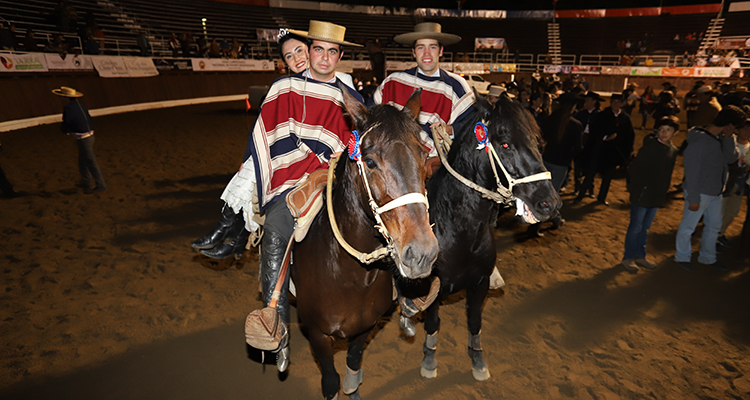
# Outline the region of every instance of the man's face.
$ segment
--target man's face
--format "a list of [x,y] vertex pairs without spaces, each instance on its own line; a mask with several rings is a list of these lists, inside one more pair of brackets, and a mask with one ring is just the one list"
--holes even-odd
[[586,97],[584,101],[584,107],[588,110],[594,109],[596,104],[596,102],[593,98],[589,97]]
[[620,111],[621,110],[622,102],[621,100],[611,100],[611,104],[610,104],[612,111],[616,113]]
[[442,55],[443,49],[436,39],[420,39],[415,42],[412,52],[416,60],[418,66],[425,74],[430,75],[434,74],[437,70],[439,66],[439,59]]
[[321,81],[330,81],[335,75],[335,68],[342,55],[338,44],[317,40],[313,40],[309,50],[309,58],[311,73],[314,79]]
[[737,134],[738,138],[739,138],[746,141],[750,139],[750,124],[746,124],[741,128],[739,129]]
[[519,93],[519,100],[524,103],[529,101],[529,94],[528,92],[524,90]]

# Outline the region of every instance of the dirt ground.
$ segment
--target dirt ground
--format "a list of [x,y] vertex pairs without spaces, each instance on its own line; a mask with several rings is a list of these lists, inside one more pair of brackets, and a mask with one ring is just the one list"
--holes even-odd
[[[209,262],[189,247],[189,241],[203,235],[217,220],[221,206],[220,193],[242,160],[248,122],[241,104],[226,103],[141,112],[95,118],[96,152],[109,187],[102,194],[86,195],[73,186],[78,181],[76,144],[50,125],[2,134],[1,165],[22,197],[0,200],[0,360],[0,399],[321,399],[319,370],[298,324],[292,330],[292,364],[287,375],[279,376],[273,364],[264,365],[244,345],[243,324],[247,312],[258,307],[257,251],[248,252],[241,261]],[[492,378],[481,383],[472,380],[462,295],[451,296],[441,309],[442,326],[438,338],[438,377],[429,381],[419,376],[423,331],[412,340],[399,335],[396,317],[385,318],[365,349],[361,395],[367,399],[710,399],[750,399],[750,300],[748,263],[735,256],[745,205],[727,235],[735,246],[719,258],[733,269],[726,273],[700,268],[688,274],[671,261],[683,203],[679,192],[658,213],[650,234],[648,251],[659,268],[630,275],[619,263],[630,210],[622,176],[612,183],[608,208],[588,198],[574,206],[570,192],[563,194],[566,225],[535,240],[523,240],[526,227],[505,214],[497,231],[498,265],[507,283],[505,290],[492,293],[484,305],[483,347]],[[344,350],[335,357],[340,374],[344,371]],[[676,184],[683,178],[680,158],[673,179]]]

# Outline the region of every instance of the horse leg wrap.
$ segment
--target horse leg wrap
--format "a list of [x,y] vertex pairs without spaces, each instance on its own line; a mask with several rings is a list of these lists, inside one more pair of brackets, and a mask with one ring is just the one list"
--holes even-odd
[[496,266],[489,278],[490,282],[489,283],[489,288],[493,290],[501,288],[505,286],[505,282],[498,270]]
[[480,333],[476,335],[469,335],[469,341],[468,354],[472,361],[472,374],[475,379],[479,381],[484,381],[490,377],[490,373],[483,359],[481,346]]
[[437,346],[437,332],[426,336],[423,346],[423,350],[424,356],[421,365],[420,374],[426,378],[435,378],[437,375],[437,363],[435,358],[435,354]]
[[362,382],[363,370],[353,371],[347,367],[346,375],[345,376],[342,387],[343,393],[349,395],[356,391]]

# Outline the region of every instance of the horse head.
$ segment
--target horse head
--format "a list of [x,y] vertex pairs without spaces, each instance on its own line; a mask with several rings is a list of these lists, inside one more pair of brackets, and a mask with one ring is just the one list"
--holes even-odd
[[[419,139],[421,128],[415,120],[419,112],[421,101],[421,90],[413,93],[402,112],[391,105],[377,105],[368,110],[345,91],[344,91],[345,107],[359,136],[359,166],[346,169],[352,181],[362,210],[366,210],[367,217],[377,222],[381,221],[386,230],[380,229],[391,247],[391,255],[402,276],[413,279],[429,276],[438,252],[438,242],[430,227],[428,209],[425,195],[425,162],[427,154]],[[355,164],[350,159],[348,164]]]
[[[540,130],[532,115],[519,104],[501,95],[494,107],[481,96],[476,96],[477,100],[475,106],[478,112],[477,118],[469,128],[474,128],[468,135],[476,137],[462,139],[479,141],[480,131],[484,129],[487,140],[492,146],[500,163],[496,168],[496,174],[501,184],[510,191],[515,199],[518,212],[527,223],[534,223],[547,220],[553,216],[562,205],[562,201],[554,189],[548,176],[542,175],[546,172],[539,149],[539,143],[541,136]],[[483,174],[492,174],[492,168],[482,168]],[[494,183],[498,180],[493,176],[483,178]],[[491,152],[488,147],[483,152]],[[474,148],[482,147],[481,143]],[[483,123],[484,128],[478,124]]]

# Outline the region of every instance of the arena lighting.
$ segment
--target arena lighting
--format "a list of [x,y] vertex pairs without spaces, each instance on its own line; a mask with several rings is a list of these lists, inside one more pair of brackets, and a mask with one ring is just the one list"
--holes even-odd
[[207,20],[206,18],[202,18],[201,20],[203,29],[204,37],[205,38],[207,39],[208,38],[206,24]]

